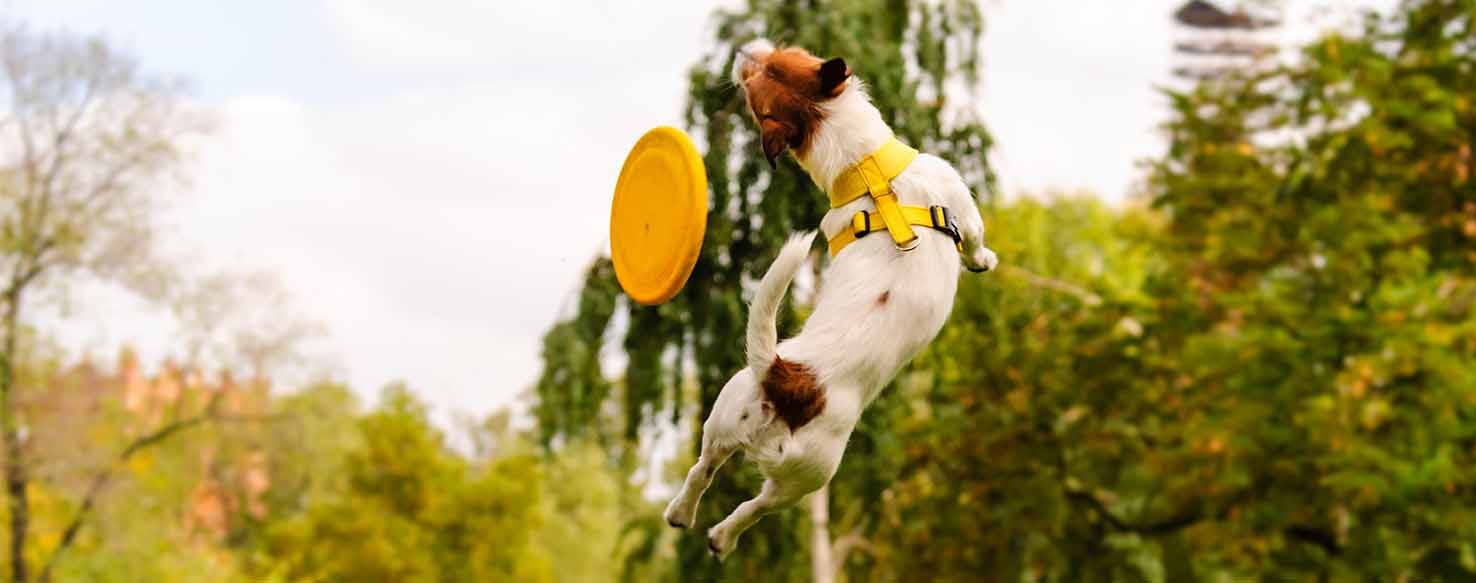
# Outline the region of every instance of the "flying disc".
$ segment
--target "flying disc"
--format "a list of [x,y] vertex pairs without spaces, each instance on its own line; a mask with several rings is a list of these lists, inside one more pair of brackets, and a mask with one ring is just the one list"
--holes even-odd
[[698,258],[704,236],[707,210],[707,181],[702,159],[686,134],[673,127],[662,126],[648,131],[639,139],[626,158],[617,181],[611,209],[610,242],[616,278],[629,297],[642,304],[653,305],[667,302],[684,286]]

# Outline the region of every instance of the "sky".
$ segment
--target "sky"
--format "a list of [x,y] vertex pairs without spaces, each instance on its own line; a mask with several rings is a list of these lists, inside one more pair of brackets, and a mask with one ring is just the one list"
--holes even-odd
[[[274,273],[293,297],[291,309],[321,322],[328,332],[311,346],[330,373],[370,399],[391,381],[404,380],[439,412],[479,415],[511,403],[537,379],[540,338],[576,292],[581,271],[605,245],[611,191],[626,151],[646,129],[680,124],[687,68],[704,53],[713,3],[684,0],[621,3],[592,1],[382,2],[264,0],[253,2],[58,0],[0,0],[0,15],[36,28],[98,34],[138,58],[145,71],[188,79],[192,100],[217,114],[218,130],[201,144],[186,171],[190,178],[163,218],[166,247],[212,269]],[[1159,152],[1165,100],[1155,87],[1171,83],[1174,0],[985,0],[987,22],[981,112],[999,142],[993,160],[1006,195],[1078,189],[1120,202],[1142,176],[1136,162]],[[109,358],[126,342],[152,363],[179,352],[166,313],[138,298],[97,290],[76,301],[53,333],[68,348]],[[1288,1],[1286,43],[1309,38],[1327,21],[1308,26],[1306,15],[1341,2]],[[866,63],[850,63],[864,79]]]

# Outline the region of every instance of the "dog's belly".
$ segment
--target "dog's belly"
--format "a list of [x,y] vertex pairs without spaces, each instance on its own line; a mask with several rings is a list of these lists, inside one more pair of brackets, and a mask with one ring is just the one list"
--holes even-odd
[[938,232],[919,233],[925,239],[912,252],[897,254],[886,237],[873,237],[857,242],[823,274],[815,312],[809,317],[801,334],[780,345],[779,352],[786,357],[815,366],[828,390],[835,384],[853,385],[865,395],[864,403],[869,403],[884,384],[936,336],[950,313],[957,286],[959,259],[950,239]]

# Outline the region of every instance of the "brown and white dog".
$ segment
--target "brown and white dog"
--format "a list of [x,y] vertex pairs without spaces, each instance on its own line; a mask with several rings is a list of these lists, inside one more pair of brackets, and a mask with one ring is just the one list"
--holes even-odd
[[[758,494],[708,531],[708,546],[720,560],[733,550],[739,536],[765,514],[787,507],[826,484],[834,474],[859,416],[897,372],[937,335],[950,312],[955,295],[961,254],[950,236],[932,229],[915,229],[920,240],[916,248],[902,253],[885,233],[857,240],[841,250],[822,275],[814,309],[799,335],[778,344],[775,319],[780,302],[794,275],[805,263],[815,233],[796,235],[785,245],[761,281],[750,308],[747,336],[748,365],[725,384],[704,424],[700,456],[664,515],[672,527],[692,527],[699,501],[719,466],[741,448],[767,478]],[[892,132],[842,59],[821,60],[801,48],[779,48],[762,39],[743,46],[732,71],[760,128],[763,151],[771,163],[789,149],[818,186],[828,189],[840,174],[894,138]],[[935,156],[921,154],[890,182],[902,205],[945,206],[957,217],[965,266],[976,272],[992,269],[998,258],[983,245],[984,225],[971,192],[953,167]],[[863,197],[828,212],[820,224],[828,239],[845,228],[859,210],[875,210],[871,197]]]

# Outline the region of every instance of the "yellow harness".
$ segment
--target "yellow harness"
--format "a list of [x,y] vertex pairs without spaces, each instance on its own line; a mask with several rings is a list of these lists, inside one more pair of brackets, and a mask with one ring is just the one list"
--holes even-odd
[[836,178],[829,193],[831,208],[837,208],[870,194],[876,207],[876,212],[860,211],[853,216],[851,223],[828,240],[830,255],[835,256],[846,246],[869,233],[887,230],[899,250],[907,251],[916,247],[918,237],[912,230],[913,225],[933,228],[950,235],[956,246],[960,245],[961,238],[951,212],[944,206],[925,207],[900,204],[890,182],[904,170],[917,156],[918,152],[894,137]]

